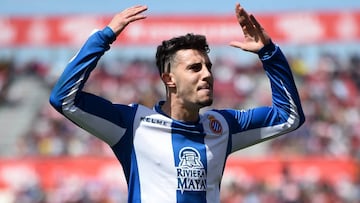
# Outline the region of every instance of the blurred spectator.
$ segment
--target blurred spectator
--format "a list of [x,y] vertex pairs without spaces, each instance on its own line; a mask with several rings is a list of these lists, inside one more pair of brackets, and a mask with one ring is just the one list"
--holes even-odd
[[0,105],[1,105],[6,102],[7,102],[8,98],[8,91],[12,81],[14,75],[13,72],[13,65],[11,61],[0,61]]

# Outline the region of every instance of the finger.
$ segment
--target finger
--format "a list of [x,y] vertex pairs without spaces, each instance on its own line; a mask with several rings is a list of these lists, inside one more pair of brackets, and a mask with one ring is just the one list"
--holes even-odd
[[228,44],[233,47],[238,48],[245,50],[245,47],[243,42],[237,41],[232,41]]
[[237,48],[241,48],[242,44],[241,42],[237,41],[232,41],[228,44],[230,44],[230,46],[237,47]]
[[245,10],[240,4],[237,4],[236,7],[236,13],[238,20],[238,21],[242,28],[245,35],[249,33],[253,33],[254,31],[254,25],[252,23],[248,13]]
[[238,21],[241,26],[242,27],[246,26],[246,21],[249,20],[248,16],[246,15],[248,15],[246,11],[244,9],[240,4],[237,4],[236,7],[236,15],[238,19]]
[[261,25],[253,15],[250,15],[250,18],[256,29],[259,34],[261,41],[265,44],[267,44],[269,40],[268,38],[267,40],[267,35],[264,29]]
[[250,19],[252,23],[258,31],[262,32],[265,30],[263,28],[253,15],[250,15]]
[[147,6],[136,6],[129,8],[124,12],[127,17],[129,17],[137,15],[147,10]]
[[133,12],[134,15],[136,15],[145,11],[149,8],[148,7],[144,5],[140,6],[138,6],[134,7]]
[[113,30],[116,35],[119,35],[122,31],[129,23],[146,18],[147,17],[141,13],[147,10],[147,6],[135,6],[133,7],[128,8],[121,12],[116,14],[113,18],[109,23],[108,26]]
[[147,6],[136,6],[129,8],[125,13],[125,18],[126,18],[128,23],[129,23],[142,19],[146,18],[146,15],[143,15],[142,13],[147,10]]
[[264,37],[263,33],[263,29],[259,23],[258,22],[253,15],[250,15],[250,19],[255,28],[256,33],[256,37],[255,40],[258,41],[259,37],[262,42],[265,40]]

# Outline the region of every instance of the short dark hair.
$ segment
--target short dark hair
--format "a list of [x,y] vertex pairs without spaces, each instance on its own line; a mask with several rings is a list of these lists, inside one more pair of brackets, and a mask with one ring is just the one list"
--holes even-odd
[[165,65],[178,50],[189,49],[195,49],[205,53],[208,53],[210,50],[206,40],[206,37],[203,35],[189,33],[185,35],[172,38],[169,40],[164,40],[161,45],[160,44],[157,48],[156,57],[156,65],[159,71],[160,75],[165,72]]

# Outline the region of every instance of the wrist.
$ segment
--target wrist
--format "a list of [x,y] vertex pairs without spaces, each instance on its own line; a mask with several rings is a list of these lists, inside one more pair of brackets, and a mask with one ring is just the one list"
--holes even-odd
[[261,48],[257,53],[260,59],[266,59],[271,57],[277,49],[277,45],[275,45],[272,41],[271,39],[268,44],[264,45],[265,46]]
[[107,41],[108,39],[109,43],[111,43],[116,40],[116,35],[114,31],[108,26],[106,26],[102,31]]

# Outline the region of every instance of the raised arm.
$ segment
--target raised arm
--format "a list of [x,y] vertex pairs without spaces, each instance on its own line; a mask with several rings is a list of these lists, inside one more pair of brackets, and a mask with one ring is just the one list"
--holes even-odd
[[94,32],[88,39],[79,51],[70,61],[52,90],[50,97],[50,102],[53,107],[67,118],[82,128],[106,142],[110,145],[116,144],[122,136],[121,132],[125,132],[126,128],[131,125],[131,117],[135,110],[127,105],[115,105],[103,98],[89,93],[83,92],[82,90],[91,72],[96,66],[99,60],[106,51],[110,49],[110,45],[127,25],[132,22],[146,18],[142,13],[148,8],[145,6],[134,6],[123,11],[115,15],[109,24],[102,30]]
[[230,124],[231,144],[229,153],[258,143],[272,138],[292,131],[300,127],[305,120],[304,114],[302,108],[300,99],[289,64],[278,46],[273,43],[269,36],[258,22],[253,15],[249,15],[238,3],[235,9],[236,15],[245,37],[244,41],[232,41],[230,45],[258,55],[263,65],[263,67],[269,79],[272,93],[272,106],[260,107],[247,110],[228,110],[222,111]]

